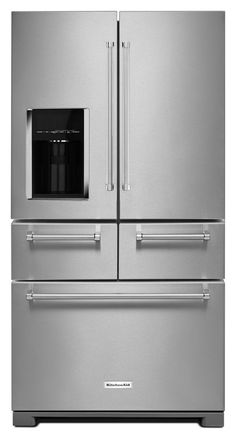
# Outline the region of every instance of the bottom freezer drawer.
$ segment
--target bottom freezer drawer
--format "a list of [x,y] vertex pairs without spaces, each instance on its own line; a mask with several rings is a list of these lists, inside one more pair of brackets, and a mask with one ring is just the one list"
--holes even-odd
[[96,283],[54,282],[20,283],[14,282],[13,288],[13,411],[46,411],[113,410],[120,411],[129,410],[196,411],[200,410],[211,411],[224,410],[224,282],[165,282],[134,283],[116,282]]

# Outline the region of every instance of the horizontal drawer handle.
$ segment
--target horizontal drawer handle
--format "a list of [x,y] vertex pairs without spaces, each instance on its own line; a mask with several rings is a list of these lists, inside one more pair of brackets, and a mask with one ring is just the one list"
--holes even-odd
[[204,289],[202,293],[162,293],[67,293],[36,293],[32,291],[28,292],[26,296],[27,301],[55,301],[68,300],[66,301],[75,300],[139,300],[196,300],[205,301],[210,299],[209,289]]
[[139,241],[144,241],[142,240],[151,241],[167,241],[167,240],[171,241],[184,240],[188,240],[192,241],[195,240],[202,241],[206,241],[210,240],[211,237],[209,232],[205,232],[198,234],[145,234],[139,231],[136,235],[136,240]]
[[77,241],[94,241],[96,242],[101,240],[101,234],[99,233],[87,234],[38,234],[31,232],[27,232],[26,239],[28,242],[41,241],[46,242],[57,241],[61,242],[66,241],[76,242]]

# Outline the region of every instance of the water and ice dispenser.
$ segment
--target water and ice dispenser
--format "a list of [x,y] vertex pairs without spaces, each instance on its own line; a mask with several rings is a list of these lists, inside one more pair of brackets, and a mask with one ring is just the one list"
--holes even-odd
[[28,130],[30,130],[31,173],[32,189],[32,198],[88,198],[88,175],[89,119],[89,109],[34,109],[27,112],[28,126]]

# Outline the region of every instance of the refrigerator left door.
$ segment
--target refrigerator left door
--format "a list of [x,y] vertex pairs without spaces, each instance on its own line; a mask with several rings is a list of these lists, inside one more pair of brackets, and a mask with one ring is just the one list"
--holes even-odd
[[116,124],[117,42],[117,12],[14,12],[12,18],[12,219],[115,219],[117,202],[116,187],[116,162]]

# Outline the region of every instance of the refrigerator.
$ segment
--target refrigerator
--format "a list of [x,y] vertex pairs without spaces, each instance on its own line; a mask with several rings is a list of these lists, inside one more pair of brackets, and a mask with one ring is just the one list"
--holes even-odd
[[224,181],[225,177],[224,160],[225,126],[224,103],[224,12],[112,12],[12,12],[12,318],[12,405],[14,426],[36,426],[40,421],[129,420],[195,421],[206,427],[222,427],[224,420]]

